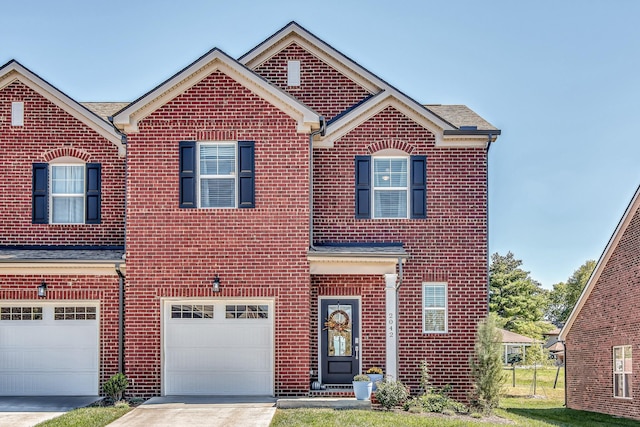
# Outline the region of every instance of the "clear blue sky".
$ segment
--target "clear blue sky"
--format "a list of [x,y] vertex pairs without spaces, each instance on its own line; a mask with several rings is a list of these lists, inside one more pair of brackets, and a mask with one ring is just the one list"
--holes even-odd
[[309,2],[301,0],[149,1],[25,0],[3,2],[0,17],[0,64],[15,59],[78,101],[132,101],[215,46],[237,58],[293,20],[421,103],[466,104],[504,132],[490,150],[490,252],[512,252],[545,288],[568,278],[586,259],[598,259],[640,181],[640,134],[635,128],[640,120],[640,1],[630,0],[513,0],[371,1],[329,0]]

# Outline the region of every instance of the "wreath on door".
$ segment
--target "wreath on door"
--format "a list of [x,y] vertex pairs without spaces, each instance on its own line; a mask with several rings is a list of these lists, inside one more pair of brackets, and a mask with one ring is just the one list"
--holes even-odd
[[343,310],[334,310],[329,316],[324,324],[326,330],[330,330],[340,335],[343,335],[351,330],[348,328],[350,319],[348,314]]

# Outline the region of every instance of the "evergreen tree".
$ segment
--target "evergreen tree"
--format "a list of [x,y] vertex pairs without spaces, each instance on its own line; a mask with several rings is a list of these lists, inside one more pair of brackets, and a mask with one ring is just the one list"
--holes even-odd
[[490,314],[488,317],[479,323],[476,338],[474,355],[470,362],[474,384],[474,388],[472,396],[472,404],[485,413],[491,413],[494,408],[498,407],[500,395],[504,381],[502,373],[502,336],[499,330],[496,326],[495,318]]

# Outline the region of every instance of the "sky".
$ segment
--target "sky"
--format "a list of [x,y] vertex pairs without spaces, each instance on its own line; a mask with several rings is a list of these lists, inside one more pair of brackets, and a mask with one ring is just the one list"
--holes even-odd
[[503,132],[489,152],[489,253],[512,253],[545,289],[567,279],[586,261],[600,257],[640,182],[640,133],[634,129],[640,118],[640,0],[440,0],[357,0],[309,2],[304,0],[147,1],[23,0],[2,2],[0,18],[0,65],[14,59],[77,101],[133,101],[216,46],[237,59],[292,20],[412,98],[424,104],[465,104]]

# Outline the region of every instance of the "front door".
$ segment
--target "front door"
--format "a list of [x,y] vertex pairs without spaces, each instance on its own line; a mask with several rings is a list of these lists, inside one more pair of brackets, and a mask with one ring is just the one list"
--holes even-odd
[[359,301],[355,299],[322,299],[320,305],[320,324],[321,336],[320,349],[321,381],[325,384],[351,384],[353,377],[359,373],[360,365]]

